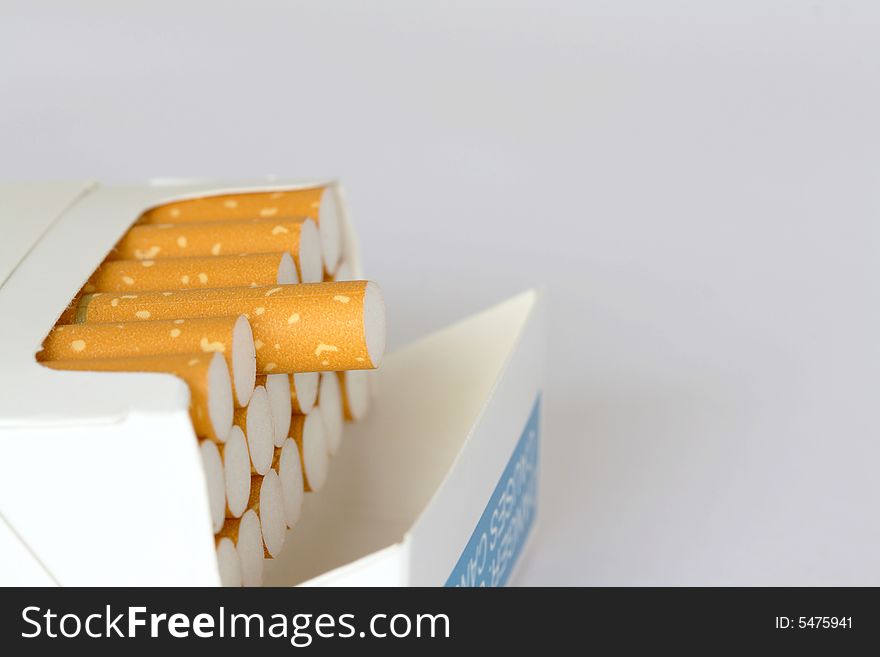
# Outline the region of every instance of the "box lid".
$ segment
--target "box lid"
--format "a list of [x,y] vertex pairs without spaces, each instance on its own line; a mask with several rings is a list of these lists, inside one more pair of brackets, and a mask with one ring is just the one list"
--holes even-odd
[[0,185],[0,233],[3,237],[0,241],[0,287],[2,287],[11,274],[38,240],[65,211],[92,188],[93,184],[85,182],[52,183],[32,183]]

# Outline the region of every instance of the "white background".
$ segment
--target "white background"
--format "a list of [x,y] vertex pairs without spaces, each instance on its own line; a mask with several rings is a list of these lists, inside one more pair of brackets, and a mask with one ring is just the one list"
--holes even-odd
[[880,109],[880,6],[870,2],[327,2],[0,2],[0,178],[138,181],[157,175],[238,178],[265,174],[342,177],[359,226],[367,271],[385,287],[393,347],[535,284],[547,286],[552,324],[546,397],[544,514],[538,534],[516,580],[520,584],[880,584],[880,496],[878,247]]

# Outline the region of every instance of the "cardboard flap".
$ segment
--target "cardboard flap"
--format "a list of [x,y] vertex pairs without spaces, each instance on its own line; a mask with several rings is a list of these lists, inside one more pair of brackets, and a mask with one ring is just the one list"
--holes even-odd
[[11,185],[7,184],[0,186],[0,223],[3,227],[3,238],[0,242],[0,288],[40,238],[45,233],[64,211],[72,205],[91,188],[91,183],[58,183],[52,184],[36,183]]
[[[349,564],[345,571],[350,572],[356,560],[401,541],[433,498],[443,493],[447,498],[463,491],[442,491],[444,480],[490,400],[521,333],[535,309],[539,294],[530,290],[492,308],[431,335],[387,356],[380,372],[380,396],[366,421],[348,426],[341,451],[332,461],[328,482],[320,494],[308,496],[300,524],[290,535],[282,557],[267,565],[267,585],[294,585]],[[384,561],[364,560],[360,569],[369,569],[374,562],[381,565],[372,584],[382,584]],[[369,579],[361,572],[356,575],[359,582]]]
[[[0,460],[0,513],[34,557],[60,586],[187,585],[215,585],[219,583],[206,487],[197,444],[185,409],[173,414],[131,413],[123,423],[97,426],[43,427],[8,432],[4,445],[4,458]],[[41,580],[33,576],[26,582],[36,584]],[[1,569],[0,582],[8,583]]]
[[58,584],[36,555],[30,551],[24,541],[15,532],[12,527],[1,514],[0,517],[0,555],[4,555],[0,562],[0,582],[4,587],[19,586],[54,586]]

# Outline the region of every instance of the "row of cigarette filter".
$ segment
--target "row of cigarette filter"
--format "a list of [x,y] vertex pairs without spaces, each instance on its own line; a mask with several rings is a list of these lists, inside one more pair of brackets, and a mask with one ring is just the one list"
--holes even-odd
[[238,193],[188,199],[152,208],[137,219],[66,309],[36,355],[41,364],[59,370],[168,373],[183,379],[190,391],[190,417],[204,465],[221,581],[225,585],[259,586],[262,582],[264,559],[280,555],[288,530],[297,525],[305,493],[319,491],[325,483],[331,457],[339,450],[345,422],[364,418],[375,390],[374,369],[379,366],[385,349],[385,306],[377,284],[353,278],[336,185],[321,185],[306,189]]

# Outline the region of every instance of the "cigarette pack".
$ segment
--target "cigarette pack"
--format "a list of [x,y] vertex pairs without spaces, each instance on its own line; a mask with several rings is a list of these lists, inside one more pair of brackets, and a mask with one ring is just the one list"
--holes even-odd
[[[19,184],[0,187],[0,360],[0,556],[0,585],[219,585],[220,576],[203,461],[190,416],[190,391],[180,378],[151,372],[60,371],[42,366],[34,357],[58,318],[133,222],[149,209],[174,200],[257,191],[274,192],[310,188],[316,184],[273,180],[259,183],[162,182],[129,186],[106,186],[90,182],[63,184]],[[508,581],[535,526],[538,509],[542,383],[545,337],[544,301],[541,292],[531,290],[388,354],[376,376],[379,393],[369,416],[348,428],[321,492],[307,493],[302,513],[277,558],[266,561],[266,585],[503,585]],[[362,274],[355,230],[342,206],[343,251],[354,276]]]

